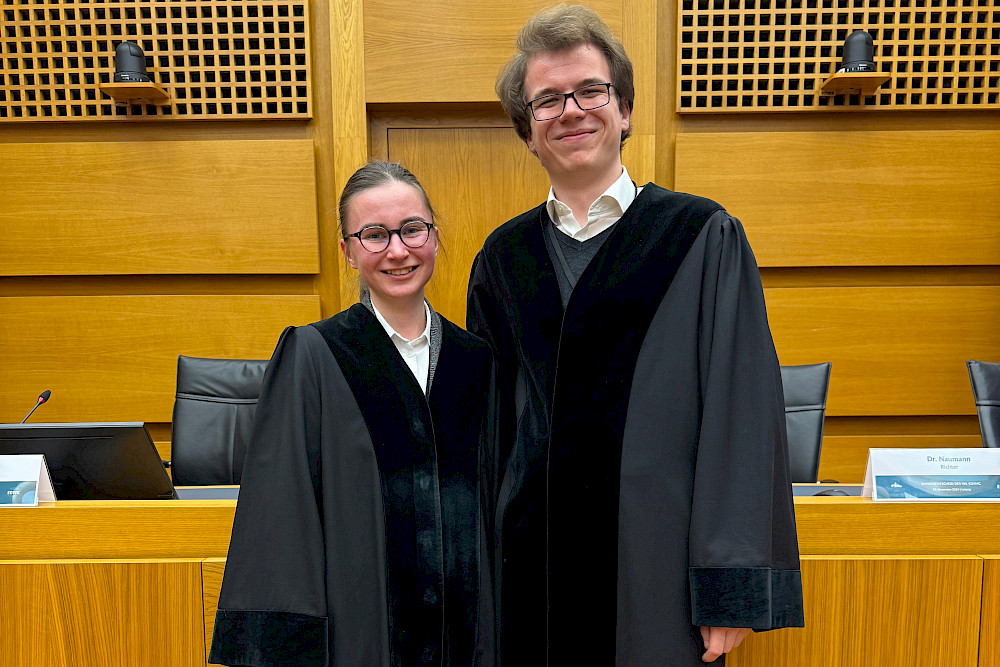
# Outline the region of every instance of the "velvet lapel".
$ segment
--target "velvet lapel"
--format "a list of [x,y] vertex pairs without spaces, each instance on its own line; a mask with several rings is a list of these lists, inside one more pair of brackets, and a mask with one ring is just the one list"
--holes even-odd
[[446,594],[444,611],[447,619],[450,666],[467,665],[466,658],[475,654],[479,603],[479,572],[484,562],[480,553],[481,521],[480,509],[482,449],[487,408],[491,406],[490,398],[492,357],[488,346],[442,318],[441,349],[435,382],[430,395],[431,412],[435,425],[435,439],[438,455],[445,551]]
[[[503,273],[496,285],[499,289],[498,300],[504,307],[523,361],[520,369],[525,375],[525,380],[539,396],[551,397],[555,376],[556,352],[563,312],[553,265],[544,242],[544,224],[550,224],[544,205],[522,215],[522,223],[513,226],[510,233],[501,238],[490,255],[504,259]],[[544,410],[549,406],[546,400]],[[534,458],[529,451],[529,458]]]
[[376,318],[362,304],[356,304],[348,310],[314,325],[320,331],[337,360],[364,417],[373,442],[381,476],[386,533],[386,570],[391,647],[394,664],[439,665],[441,660],[443,625],[442,609],[443,563],[440,495],[437,484],[436,458],[429,407],[411,373]]
[[579,279],[567,305],[559,345],[557,365],[558,379],[554,388],[548,458],[549,661],[568,664],[614,664],[616,636],[619,480],[624,427],[635,364],[648,327],[678,268],[707,219],[718,206],[707,202],[690,209],[668,191],[648,183]]

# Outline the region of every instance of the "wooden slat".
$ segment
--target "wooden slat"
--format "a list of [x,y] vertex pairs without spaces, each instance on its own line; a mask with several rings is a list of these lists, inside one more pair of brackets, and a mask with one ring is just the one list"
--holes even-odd
[[978,558],[914,559],[892,558],[823,559],[803,558],[802,565],[806,629],[782,629],[748,636],[725,662],[733,667],[745,667],[757,665],[807,665],[811,667],[869,667],[873,665],[905,665],[909,667],[976,667],[978,658],[983,561]]
[[42,389],[53,390],[51,401],[36,412],[32,421],[170,421],[175,392],[177,355],[229,358],[269,358],[281,331],[288,325],[306,324],[319,319],[318,297],[307,295],[292,296],[280,295],[133,295],[129,296],[44,297],[7,297],[0,299],[0,363],[4,380],[0,385],[0,420],[19,421]]
[[955,434],[943,435],[866,435],[824,436],[819,469],[819,479],[832,479],[844,483],[863,483],[869,448],[930,448],[981,447],[981,438],[977,435]]
[[984,559],[984,571],[980,639],[978,667],[1000,667],[1000,555],[986,555]]
[[[364,4],[365,85],[367,102],[454,102],[495,101],[494,84],[500,68],[515,53],[514,43],[517,33],[526,20],[536,12],[553,4],[548,0],[520,0],[516,2],[498,3],[487,0],[431,0],[413,3],[388,0],[367,0]],[[588,3],[621,38],[623,2],[619,0],[597,0]]]
[[952,286],[940,287],[773,288],[765,290],[769,319],[780,361],[787,365],[833,361],[827,415],[974,415],[974,407],[965,360],[994,358],[1000,348],[1000,286]]
[[1000,505],[986,502],[972,503],[955,502],[925,503],[873,502],[868,498],[852,497],[824,497],[809,496],[795,498],[795,514],[800,553],[804,555],[962,555],[992,553],[1000,542]]
[[0,546],[0,560],[43,559],[224,558],[227,554],[236,504],[236,500],[82,501],[43,502],[31,510],[5,512],[1,517],[5,539]]
[[428,298],[437,310],[449,319],[462,325],[465,321],[467,283],[473,259],[488,235],[503,222],[543,202],[549,186],[545,172],[512,130],[504,128],[426,129],[389,129],[389,157],[408,166],[422,183],[438,215],[443,247],[437,258],[434,277],[427,289]]
[[226,558],[211,558],[202,562],[202,584],[204,612],[206,661],[210,652],[215,616],[218,606],[218,602],[226,562]]
[[200,561],[78,562],[0,562],[0,588],[3,592],[3,603],[11,612],[0,615],[0,651],[4,664],[13,667],[53,666],[94,667],[110,665],[191,667],[204,664],[201,580]]
[[318,272],[315,167],[311,140],[248,141],[79,142],[71,143],[0,144],[4,196],[0,198],[0,275],[106,275],[139,274],[314,273]]
[[1000,132],[996,131],[929,131],[688,133],[677,136],[675,189],[715,199],[743,222],[760,266],[985,265],[1000,263]]

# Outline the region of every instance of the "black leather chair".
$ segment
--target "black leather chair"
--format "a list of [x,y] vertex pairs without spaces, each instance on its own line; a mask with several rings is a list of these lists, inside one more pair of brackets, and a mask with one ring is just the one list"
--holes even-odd
[[831,368],[831,362],[815,364],[780,367],[785,405],[786,426],[788,438],[791,481],[815,483],[818,477],[825,413]]
[[983,447],[1000,447],[1000,363],[994,363],[972,360],[968,360],[967,363],[980,425]]
[[172,480],[175,485],[218,485],[239,484],[248,441],[267,360],[232,360],[178,356],[176,397],[172,420],[171,457]]

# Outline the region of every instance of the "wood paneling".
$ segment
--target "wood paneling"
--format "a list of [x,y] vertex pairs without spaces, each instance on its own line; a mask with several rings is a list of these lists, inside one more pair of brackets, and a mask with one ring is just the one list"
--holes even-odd
[[6,511],[1,515],[4,539],[0,547],[0,559],[6,560],[178,558],[183,559],[224,558],[227,554],[236,504],[236,500],[205,500],[117,501],[77,501],[43,502],[36,508],[23,511]]
[[202,562],[202,583],[204,611],[206,660],[211,648],[211,642],[214,629],[214,624],[226,561],[226,558],[211,558]]
[[36,421],[170,421],[175,391],[177,355],[229,358],[269,358],[284,326],[311,323],[319,318],[318,296],[247,295],[135,295],[131,296],[7,297],[0,299],[0,363],[5,379],[0,385],[0,413],[7,422],[20,419],[43,388],[52,390],[52,399],[31,418]]
[[869,448],[940,448],[963,447],[981,447],[981,439],[979,435],[956,434],[946,435],[872,435],[838,436],[824,435],[819,470],[819,479],[832,479],[844,483],[863,483]]
[[743,222],[760,266],[961,265],[998,264],[1000,248],[1000,131],[932,131],[914,132],[733,132],[680,134],[677,138],[675,189],[715,199]]
[[450,320],[465,326],[466,290],[472,262],[487,236],[503,222],[543,202],[549,188],[547,175],[510,128],[470,128],[458,129],[402,128],[388,130],[388,157],[408,166],[422,183],[437,213],[443,247],[437,258],[434,277],[426,290],[433,307]]
[[950,286],[940,287],[773,288],[765,290],[769,320],[780,362],[787,365],[833,361],[827,415],[954,415],[975,414],[965,361],[969,359],[993,357],[1000,346],[1000,286]]
[[873,665],[905,665],[909,667],[977,667],[983,561],[976,557],[941,559],[860,558],[852,559],[804,558],[802,564],[806,629],[784,629],[748,636],[725,662],[732,667],[759,665],[800,665],[812,667],[869,667]]
[[978,667],[1000,667],[1000,555],[989,555],[984,557],[984,571],[979,654],[979,662]]
[[186,667],[204,664],[200,561],[78,562],[0,562],[0,589],[7,612],[0,616],[0,654],[4,665],[15,667],[100,667],[115,665],[159,667],[163,665]]
[[869,499],[857,497],[808,497],[795,497],[795,514],[800,553],[804,555],[841,555],[856,556],[879,555],[962,555],[992,553],[1000,541],[1000,505],[986,502],[909,503],[873,502]]
[[[428,0],[416,3],[387,0],[367,0],[364,4],[364,33],[366,98],[368,103],[401,102],[405,103],[495,101],[494,84],[500,68],[515,52],[514,44],[517,33],[526,20],[536,12],[553,4],[548,0],[521,0],[509,3],[498,3],[487,0]],[[617,35],[621,35],[623,0],[596,0],[587,4],[599,14]]]
[[19,166],[3,169],[4,195],[0,200],[0,275],[311,273],[318,272],[315,167],[311,140],[248,141],[185,141],[0,144],[0,164]]

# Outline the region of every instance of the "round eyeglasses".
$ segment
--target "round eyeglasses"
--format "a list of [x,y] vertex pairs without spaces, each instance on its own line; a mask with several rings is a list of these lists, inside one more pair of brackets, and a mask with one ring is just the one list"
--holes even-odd
[[429,222],[419,221],[412,221],[406,223],[397,229],[390,229],[377,225],[366,227],[358,232],[344,236],[345,240],[349,238],[357,238],[365,250],[374,253],[383,252],[388,248],[392,234],[397,234],[404,245],[410,248],[418,248],[423,246],[427,241],[434,224]]
[[552,120],[561,116],[564,112],[567,99],[572,98],[581,110],[592,110],[607,105],[610,101],[610,88],[614,85],[610,83],[594,83],[579,88],[569,93],[550,94],[536,98],[527,103],[527,107],[536,121]]

